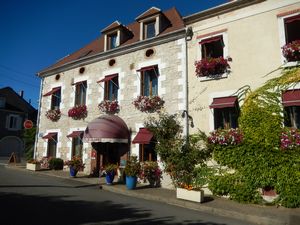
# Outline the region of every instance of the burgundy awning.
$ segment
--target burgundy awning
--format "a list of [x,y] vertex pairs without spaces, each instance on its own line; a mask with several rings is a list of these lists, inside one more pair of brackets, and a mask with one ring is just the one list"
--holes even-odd
[[137,72],[141,72],[151,70],[155,70],[156,67],[157,69],[157,65],[153,65],[151,66],[144,67],[142,68],[137,70]]
[[68,135],[66,136],[69,138],[73,138],[80,137],[80,135],[84,132],[82,131],[74,131]]
[[132,143],[134,144],[138,143],[139,144],[149,144],[151,140],[153,137],[152,131],[151,133],[147,128],[140,128],[139,132],[137,134],[133,140]]
[[46,96],[50,96],[61,89],[61,87],[58,87],[54,88],[50,91],[44,94],[43,96],[45,97]]
[[58,134],[56,133],[49,133],[47,134],[41,138],[45,139],[50,139],[54,137],[54,136]]
[[237,97],[235,96],[232,96],[228,97],[224,97],[218,98],[214,98],[212,104],[208,107],[211,108],[223,108],[234,107],[237,101]]
[[99,142],[106,143],[104,142],[117,143],[128,143],[129,137],[129,131],[127,126],[125,122],[119,117],[115,115],[104,115],[95,119],[89,123],[85,131],[84,130],[84,135],[83,140],[87,142]]
[[294,16],[287,18],[283,21],[285,21],[285,23],[290,23],[295,21],[300,20],[300,15],[295,15],[297,16]]
[[290,106],[300,106],[300,89],[295,89],[297,90],[291,90],[285,91],[282,95],[282,103],[285,107]]
[[222,36],[218,36],[214,37],[206,39],[201,40],[201,41],[198,43],[202,45],[203,44],[214,42],[218,41],[222,39]]
[[111,80],[119,75],[117,74],[113,74],[111,75],[105,76],[104,78],[98,81],[97,82],[97,83],[104,82]]

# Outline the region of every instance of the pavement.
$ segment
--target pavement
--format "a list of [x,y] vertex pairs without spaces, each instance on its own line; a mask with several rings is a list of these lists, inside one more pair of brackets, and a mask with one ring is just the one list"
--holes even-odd
[[242,204],[224,198],[220,198],[213,196],[205,196],[205,200],[203,204],[182,200],[176,198],[176,190],[173,190],[161,188],[152,188],[144,184],[138,184],[136,189],[132,190],[127,190],[126,185],[118,183],[114,183],[113,185],[106,185],[104,177],[100,178],[90,177],[85,174],[79,172],[76,178],[71,178],[68,171],[43,170],[39,171],[30,171],[26,169],[24,164],[10,164],[5,167],[12,169],[25,170],[29,173],[34,173],[38,175],[57,177],[63,179],[71,179],[84,184],[99,186],[99,189],[133,197],[165,203],[172,205],[208,213],[214,215],[223,216],[249,222],[254,224],[265,225],[300,225],[300,208],[290,209],[278,206],[272,206],[248,204]]

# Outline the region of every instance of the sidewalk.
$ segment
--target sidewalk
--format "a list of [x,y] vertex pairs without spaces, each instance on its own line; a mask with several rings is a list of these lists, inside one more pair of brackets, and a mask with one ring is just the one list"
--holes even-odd
[[86,184],[97,185],[101,185],[103,190],[133,197],[156,201],[178,206],[203,212],[210,214],[234,218],[256,224],[267,225],[300,225],[300,208],[294,209],[289,209],[281,207],[271,206],[262,206],[250,204],[242,204],[225,199],[207,196],[204,203],[201,204],[177,199],[175,190],[171,190],[162,188],[150,188],[147,186],[139,184],[135,190],[127,190],[125,185],[123,184],[106,185],[104,177],[101,179],[87,176],[79,173],[76,178],[69,178],[69,171],[56,171],[52,170],[38,171],[27,171],[23,165],[17,166],[9,165],[7,168],[23,170],[29,173],[34,173],[40,175],[53,176],[65,179],[71,179]]

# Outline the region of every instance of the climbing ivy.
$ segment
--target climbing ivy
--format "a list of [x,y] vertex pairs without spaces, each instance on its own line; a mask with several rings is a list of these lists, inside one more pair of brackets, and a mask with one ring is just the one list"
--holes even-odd
[[293,149],[284,150],[280,149],[280,136],[283,129],[284,113],[281,104],[281,96],[284,91],[300,82],[300,68],[284,70],[281,76],[267,81],[263,86],[252,92],[248,92],[244,100],[244,104],[241,108],[241,115],[239,119],[240,128],[244,134],[243,142],[237,145],[227,145],[223,146],[216,144],[208,143],[208,148],[212,149],[214,158],[219,164],[235,170],[235,173],[226,173],[215,176],[209,185],[214,194],[221,195],[225,195],[229,194],[232,199],[242,202],[249,202],[256,203],[262,201],[258,192],[259,188],[273,187],[279,195],[276,203],[288,207],[300,207],[300,194],[299,190],[300,184],[300,148],[296,147]]

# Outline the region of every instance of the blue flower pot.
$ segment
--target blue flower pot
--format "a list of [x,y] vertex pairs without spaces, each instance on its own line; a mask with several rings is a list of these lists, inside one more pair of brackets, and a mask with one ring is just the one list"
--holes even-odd
[[110,172],[106,173],[106,183],[111,185],[113,183],[114,177],[115,176],[114,172]]
[[127,189],[131,190],[136,188],[137,181],[137,177],[135,176],[126,176],[126,185]]
[[70,176],[72,177],[76,177],[76,176],[78,172],[78,170],[77,170],[72,167],[70,167]]

